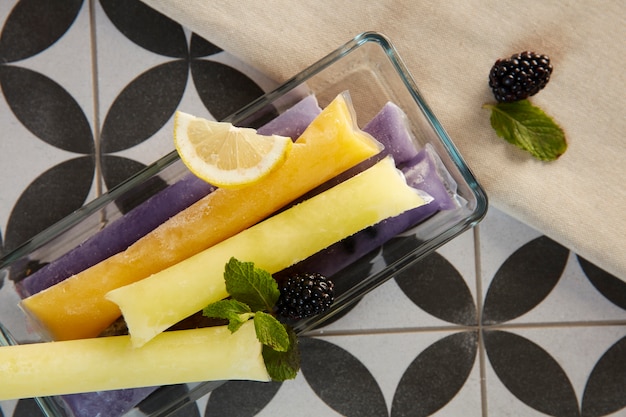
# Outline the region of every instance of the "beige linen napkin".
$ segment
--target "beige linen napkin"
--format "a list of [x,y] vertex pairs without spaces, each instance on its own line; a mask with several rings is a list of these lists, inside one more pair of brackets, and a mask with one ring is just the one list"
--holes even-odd
[[[556,240],[611,273],[626,281],[626,81],[626,4],[619,0],[578,1],[508,0],[401,1],[273,0],[262,1],[188,0],[142,0],[149,5],[279,81],[287,79],[363,31],[377,31],[387,35],[396,46],[426,99],[487,191],[493,205]],[[481,108],[482,104],[494,101],[487,84],[488,72],[495,60],[524,50],[531,50],[551,56],[554,68],[552,79],[546,88],[531,100],[558,121],[566,132],[570,148],[558,161],[547,163],[539,162],[496,136],[489,124],[489,111]]]

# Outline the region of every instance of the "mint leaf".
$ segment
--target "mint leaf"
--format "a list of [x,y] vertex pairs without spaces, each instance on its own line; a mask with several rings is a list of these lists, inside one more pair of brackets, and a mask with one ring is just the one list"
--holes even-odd
[[486,104],[482,107],[491,109],[491,115],[490,119],[491,125],[499,136],[511,143],[531,153],[535,158],[545,161],[551,161],[556,159],[566,151],[567,145],[564,132],[558,124],[540,108],[531,104],[528,100],[521,100],[510,103]]
[[255,313],[254,320],[254,324],[258,340],[265,345],[268,346],[277,351],[283,352],[288,351],[290,344],[289,337],[284,325],[272,315],[259,311]]
[[295,378],[300,368],[300,352],[297,337],[292,328],[285,326],[290,341],[289,348],[286,352],[279,352],[265,345],[263,347],[262,353],[267,370],[273,381],[283,381]]
[[249,306],[253,312],[260,311],[271,311],[276,303],[280,295],[277,282],[273,278],[270,273],[262,269],[255,267],[252,262],[242,262],[232,257],[226,265],[224,276],[227,290],[231,297]]
[[203,310],[203,315],[210,318],[220,318],[229,320],[228,329],[233,333],[239,329],[243,323],[245,323],[248,319],[254,315],[248,305],[235,300],[221,300],[207,306]]

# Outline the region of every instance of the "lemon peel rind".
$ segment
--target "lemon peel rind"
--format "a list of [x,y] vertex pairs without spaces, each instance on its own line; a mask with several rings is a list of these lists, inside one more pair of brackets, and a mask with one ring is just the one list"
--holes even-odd
[[[229,123],[212,121],[179,111],[176,111],[174,119],[174,142],[176,150],[182,161],[192,173],[201,179],[215,186],[225,188],[241,188],[258,182],[283,164],[287,157],[293,145],[292,139],[288,137],[277,135],[266,136],[258,134],[256,130],[251,128],[237,127]],[[228,134],[228,130],[223,129],[228,126],[230,130],[242,135],[246,138],[255,137],[271,139],[272,148],[261,157],[260,162],[246,168],[223,169],[218,167],[213,163],[208,162],[196,152],[196,147],[188,137],[187,130],[191,122],[197,120],[206,122],[208,126],[218,127],[216,134]]]

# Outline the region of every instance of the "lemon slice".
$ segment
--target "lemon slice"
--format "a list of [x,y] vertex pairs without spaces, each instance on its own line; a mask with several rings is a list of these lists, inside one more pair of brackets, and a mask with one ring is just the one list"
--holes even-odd
[[177,110],[174,121],[174,140],[176,149],[183,162],[195,175],[213,185],[226,188],[235,188],[253,184],[281,165],[286,158],[292,146],[292,140],[287,137],[275,135],[269,136],[258,135],[255,129],[235,127],[230,123],[213,121],[197,117]]

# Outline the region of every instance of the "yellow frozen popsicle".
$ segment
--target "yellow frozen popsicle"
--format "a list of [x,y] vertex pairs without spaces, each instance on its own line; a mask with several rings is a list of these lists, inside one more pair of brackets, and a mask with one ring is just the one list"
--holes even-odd
[[262,356],[262,344],[257,340],[253,322],[249,321],[233,334],[224,326],[166,332],[159,335],[149,344],[139,349],[132,346],[129,336],[120,336],[0,347],[0,372],[2,379],[0,386],[0,401],[4,400],[39,396],[62,395],[75,393],[214,380],[240,379],[266,381],[270,380]]
[[200,310],[209,304],[228,296],[223,276],[225,264],[233,257],[246,262],[252,262],[258,267],[271,273],[275,273],[308,257],[332,244],[382,220],[423,205],[424,201],[406,182],[397,170],[391,157],[387,157],[370,168],[351,178],[311,198],[253,226],[222,242],[190,258],[145,279],[109,292],[106,297],[120,307],[127,324],[134,346],[141,346],[170,326]]

